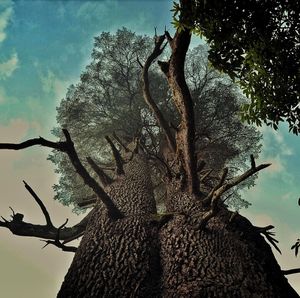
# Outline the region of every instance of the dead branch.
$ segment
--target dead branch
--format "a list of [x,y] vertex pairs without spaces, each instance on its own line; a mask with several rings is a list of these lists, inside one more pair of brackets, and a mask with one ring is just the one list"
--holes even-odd
[[[153,99],[150,91],[149,76],[149,69],[151,65],[156,58],[161,55],[166,45],[162,45],[165,39],[165,35],[155,36],[155,44],[154,48],[152,52],[147,59],[143,67],[141,64],[143,69],[142,72],[143,90],[143,94],[145,101],[155,116],[158,123],[164,132],[166,136],[169,146],[174,153],[176,150],[176,145],[175,140],[172,134],[169,126],[162,113]],[[139,60],[138,61],[140,64]]]
[[[217,186],[215,186],[211,192],[204,198],[203,203],[204,205],[210,203],[210,210],[203,215],[199,228],[204,228],[207,223],[217,212],[218,208],[217,209],[218,203],[223,193],[245,180],[259,171],[271,165],[272,164],[262,164],[256,167],[253,156],[251,156],[251,168],[241,175],[234,178],[225,184],[226,177],[228,173],[228,169],[227,168],[223,170],[223,173]],[[271,239],[271,243],[273,244]],[[277,250],[276,246],[275,247]]]
[[116,219],[124,217],[123,215],[111,199],[102,188],[89,174],[85,168],[80,161],[69,133],[66,129],[62,129],[63,133],[66,139],[66,142],[53,142],[46,140],[42,138],[31,139],[26,141],[19,144],[4,143],[0,144],[0,149],[7,149],[18,150],[27,148],[32,146],[39,145],[55,149],[61,151],[66,152],[72,164],[78,173],[89,187],[93,189],[93,190],[105,205],[108,211],[109,216]]
[[[4,227],[10,230],[14,235],[30,237],[34,237],[46,239],[55,239],[57,236],[57,230],[54,226],[33,224],[23,221],[24,215],[19,213],[14,213],[11,222],[2,217],[3,221],[0,221],[0,227]],[[91,212],[86,216],[77,224],[72,227],[68,227],[61,230],[59,236],[59,240],[65,240],[73,238],[77,238],[81,236],[85,231],[88,222],[91,216],[92,212]]]
[[91,157],[86,157],[87,161],[98,176],[103,186],[105,187],[113,182],[113,179],[106,174],[95,162]]
[[65,243],[60,242],[60,233],[62,229],[63,228],[64,228],[68,221],[68,219],[66,219],[65,223],[58,227],[56,236],[54,240],[40,240],[47,243],[41,248],[44,248],[50,244],[54,245],[62,249],[63,251],[76,252],[77,248],[72,246],[67,246],[63,244]]
[[293,274],[300,273],[300,268],[294,268],[296,269],[282,270],[281,269],[282,274],[287,275]]
[[53,227],[52,220],[51,222],[50,216],[45,206],[42,201],[32,189],[27,183],[23,180],[25,187],[32,196],[39,206],[42,211],[43,214],[46,220],[46,222],[47,226],[52,227]]

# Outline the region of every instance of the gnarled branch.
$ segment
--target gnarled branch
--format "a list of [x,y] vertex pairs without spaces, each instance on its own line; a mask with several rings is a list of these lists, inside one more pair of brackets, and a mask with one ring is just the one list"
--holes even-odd
[[155,36],[155,46],[152,52],[147,59],[144,65],[142,68],[143,94],[145,101],[155,116],[158,123],[164,132],[169,145],[171,150],[175,153],[176,149],[176,145],[175,140],[172,134],[169,126],[162,113],[153,99],[151,95],[149,83],[149,69],[154,60],[162,53],[166,45],[162,45],[165,39],[165,35]]
[[64,243],[60,242],[60,233],[62,229],[63,228],[64,228],[68,221],[68,219],[66,219],[65,223],[58,227],[56,236],[54,240],[40,240],[46,242],[46,244],[42,247],[44,248],[50,244],[57,246],[57,247],[62,249],[63,251],[76,252],[77,248],[72,246],[66,246]]
[[[23,221],[24,215],[19,213],[14,213],[13,210],[12,220],[10,221],[2,217],[3,221],[0,221],[0,227],[4,227],[8,229],[15,235],[21,236],[34,237],[46,239],[56,239],[57,235],[57,229],[52,225],[41,225],[28,223]],[[88,222],[91,216],[92,212],[91,212],[86,216],[77,224],[72,227],[67,227],[61,230],[59,236],[59,240],[64,240],[68,241],[68,239],[75,239],[81,236],[84,232],[86,228]]]
[[[245,172],[241,175],[234,178],[226,183],[225,182],[226,177],[229,170],[224,168],[223,173],[217,186],[213,188],[213,189],[207,196],[203,201],[204,204],[210,203],[210,210],[203,215],[199,228],[204,228],[207,223],[217,212],[218,208],[217,209],[218,203],[223,193],[245,180],[249,177],[253,175],[257,172],[271,165],[272,164],[263,164],[256,166],[253,155],[251,155],[251,168]],[[274,245],[272,241],[270,242]]]
[[186,54],[190,43],[191,35],[189,30],[184,29],[182,30],[177,30],[173,39],[168,32],[164,33],[169,42],[172,53],[168,62],[159,62],[160,67],[166,77],[173,94],[173,101],[180,115],[180,124],[176,133],[177,159],[181,162],[184,169],[186,178],[184,188],[185,186],[189,193],[198,195],[201,191],[199,189],[200,185],[197,173],[197,165],[195,151],[195,137],[194,104],[188,87],[185,79],[184,68]]
[[80,161],[69,133],[66,129],[62,129],[63,133],[66,139],[66,142],[53,142],[46,140],[42,138],[31,139],[22,143],[18,144],[4,143],[0,144],[0,149],[7,149],[18,150],[27,148],[32,146],[39,145],[44,146],[68,153],[68,155],[70,160],[77,172],[82,178],[87,185],[94,191],[107,208],[109,216],[115,219],[124,217],[123,215],[108,195],[102,188],[89,174],[85,168]]

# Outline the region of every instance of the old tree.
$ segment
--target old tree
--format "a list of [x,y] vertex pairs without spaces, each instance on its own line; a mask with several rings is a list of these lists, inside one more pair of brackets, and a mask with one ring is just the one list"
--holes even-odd
[[[246,218],[228,209],[228,202],[235,206],[248,204],[240,199],[237,192],[239,185],[250,184],[249,180],[270,164],[256,164],[255,157],[260,149],[257,143],[259,136],[254,129],[241,125],[237,117],[240,95],[227,78],[220,75],[205,64],[199,64],[200,54],[195,49],[187,55],[191,37],[191,20],[197,13],[190,15],[201,4],[182,0],[178,8],[180,25],[173,37],[167,32],[154,38],[151,44],[148,38],[139,37],[124,29],[113,36],[105,32],[96,39],[92,62],[83,74],[78,85],[72,86],[58,109],[58,120],[62,130],[55,129],[54,133],[61,138],[58,142],[49,141],[41,137],[18,144],[0,144],[0,148],[17,150],[39,145],[54,149],[51,159],[56,163],[61,174],[60,186],[56,186],[57,196],[62,202],[94,207],[81,222],[72,227],[55,227],[44,204],[30,186],[24,182],[26,188],[40,206],[46,221],[46,225],[36,225],[25,222],[22,214],[13,213],[11,221],[3,219],[0,224],[16,235],[38,237],[66,251],[75,252],[75,256],[57,297],[263,297],[299,297],[289,285],[265,238],[278,249],[270,231],[273,227],[255,227]],[[83,235],[78,249],[67,243]],[[245,153],[251,152],[249,166],[245,169]],[[112,152],[114,163],[108,161]]]

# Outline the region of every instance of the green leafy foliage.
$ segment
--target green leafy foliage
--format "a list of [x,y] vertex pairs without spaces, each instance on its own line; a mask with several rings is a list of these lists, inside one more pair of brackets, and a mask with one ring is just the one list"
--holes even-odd
[[192,0],[185,9],[177,6],[177,14],[182,16],[178,25],[191,29],[195,33],[205,37],[210,46],[209,55],[209,60],[215,68],[226,73],[233,79],[239,82],[244,94],[251,100],[241,111],[243,120],[259,125],[263,122],[277,129],[279,122],[287,120],[291,132],[297,134],[300,130],[300,104],[300,7],[298,1],[268,0],[264,1],[250,0],[212,0],[208,1],[202,0]]
[[[124,28],[113,35],[105,32],[96,37],[91,61],[84,71],[78,84],[70,86],[69,90],[57,109],[57,121],[60,126],[68,128],[80,157],[85,166],[90,168],[85,159],[89,155],[113,177],[114,172],[109,170],[114,166],[110,149],[103,136],[116,133],[124,144],[129,144],[137,135],[153,162],[153,156],[162,156],[165,152],[166,143],[162,132],[145,103],[142,93],[141,76],[141,68],[137,60],[137,56],[142,64],[153,49],[153,39],[146,36],[139,36]],[[186,63],[186,78],[195,103],[196,145],[198,158],[206,160],[207,168],[214,170],[210,178],[205,181],[207,187],[216,182],[220,173],[224,166],[230,167],[231,176],[239,173],[237,169],[242,170],[246,169],[250,154],[258,155],[260,148],[259,142],[260,134],[252,127],[244,125],[237,116],[241,103],[245,101],[244,97],[228,78],[209,66],[207,56],[207,47],[199,46],[188,52]],[[92,195],[91,191],[85,186],[72,168],[65,155],[54,151],[49,158],[56,164],[60,179],[59,184],[54,186],[57,199],[64,204],[74,204]],[[175,126],[179,125],[179,120],[167,83],[158,66],[155,64],[151,66],[150,77],[150,87],[152,96],[168,122]],[[242,207],[247,207],[249,203],[241,199],[238,190],[234,189],[226,202],[238,209]],[[153,176],[154,184],[158,184],[160,175],[154,162],[153,167]],[[163,187],[156,189],[158,201],[164,193]],[[255,183],[253,178],[239,188],[248,187]],[[56,128],[52,132],[60,138],[60,129]],[[75,206],[75,211],[80,210]]]

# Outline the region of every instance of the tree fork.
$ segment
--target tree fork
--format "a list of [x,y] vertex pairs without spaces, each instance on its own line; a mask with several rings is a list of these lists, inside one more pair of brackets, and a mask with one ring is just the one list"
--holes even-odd
[[167,37],[172,53],[168,62],[158,62],[166,77],[173,94],[173,101],[181,117],[181,121],[176,134],[177,153],[176,155],[178,160],[183,163],[184,170],[186,174],[186,187],[189,193],[199,195],[200,193],[200,187],[197,172],[197,161],[195,153],[195,127],[193,101],[185,79],[184,71],[185,59],[188,48],[190,43],[191,35],[188,30],[177,30],[173,39],[168,32],[165,32],[165,36]]

